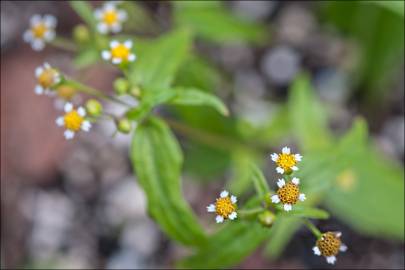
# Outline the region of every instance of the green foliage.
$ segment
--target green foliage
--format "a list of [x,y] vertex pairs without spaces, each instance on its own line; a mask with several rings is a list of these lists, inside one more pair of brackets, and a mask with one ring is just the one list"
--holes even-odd
[[136,173],[140,184],[144,189],[148,199],[148,210],[150,214],[160,225],[163,230],[172,238],[186,245],[199,245],[205,242],[205,237],[203,231],[181,193],[181,185],[180,178],[181,166],[183,159],[181,151],[175,138],[165,123],[158,119],[154,118],[150,118],[139,126],[134,134],[131,149],[131,156]]
[[69,2],[71,6],[75,11],[83,20],[85,22],[90,26],[93,31],[96,31],[96,22],[91,5],[86,1],[69,1]]
[[217,269],[222,268],[227,268],[236,265],[257,248],[265,239],[269,237],[271,230],[257,223],[242,221],[237,221],[224,225],[224,227],[210,237],[209,238],[205,245],[201,246],[195,254],[179,262],[178,266],[182,268],[212,268]]
[[153,40],[142,42],[142,43],[135,41],[135,47],[138,57],[138,58],[132,66],[129,72],[129,76],[131,83],[145,89],[156,88],[165,88],[169,87],[174,78],[176,73],[180,66],[187,57],[191,46],[191,37],[189,31],[182,29],[171,32]]
[[75,67],[79,69],[87,67],[94,64],[99,61],[100,61],[100,53],[97,51],[91,48],[81,51],[76,57],[75,56],[73,63],[75,66]]
[[234,16],[222,6],[222,3],[213,1],[199,2],[197,5],[195,1],[174,1],[175,22],[179,25],[185,27],[189,27],[195,34],[203,39],[213,42],[224,43],[228,43],[237,41],[252,42],[262,42],[266,36],[265,28],[263,26],[242,20]]

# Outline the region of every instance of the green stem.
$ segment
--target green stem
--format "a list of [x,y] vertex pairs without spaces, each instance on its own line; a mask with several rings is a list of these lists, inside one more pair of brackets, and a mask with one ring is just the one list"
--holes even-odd
[[65,79],[62,83],[73,87],[79,91],[99,98],[109,100],[120,104],[129,107],[133,107],[133,106],[115,97],[104,94],[102,91],[96,89],[83,84],[77,81],[70,79],[66,79],[65,77]]
[[77,48],[75,44],[69,40],[65,38],[58,36],[59,37],[55,37],[55,39],[51,42],[50,43],[52,46],[65,50],[69,51],[74,52],[78,49]]
[[304,223],[308,228],[316,237],[317,239],[321,238],[322,234],[316,227],[313,223],[306,219],[303,219]]
[[237,212],[239,216],[243,218],[244,217],[245,217],[257,214],[263,211],[264,209],[260,207],[260,208],[245,209],[239,210]]

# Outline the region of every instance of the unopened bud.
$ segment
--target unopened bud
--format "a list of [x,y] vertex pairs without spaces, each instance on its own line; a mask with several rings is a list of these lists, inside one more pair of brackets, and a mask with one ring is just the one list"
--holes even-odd
[[272,226],[276,217],[273,213],[267,210],[258,215],[258,218],[260,222],[263,226],[268,227]]
[[117,130],[121,132],[121,133],[128,134],[131,130],[132,127],[131,122],[129,119],[125,118],[120,118],[122,119],[118,119],[117,124]]
[[100,116],[103,110],[103,108],[102,104],[98,101],[94,99],[91,99],[87,101],[85,106],[86,108],[86,110],[90,116],[96,117]]
[[85,25],[81,24],[74,27],[73,34],[74,40],[79,43],[84,43],[88,41],[89,41],[90,37],[89,29]]
[[74,97],[77,92],[78,91],[74,88],[70,86],[66,85],[61,85],[57,87],[57,95],[64,100],[69,101]]
[[116,94],[120,96],[125,94],[127,93],[129,88],[129,84],[128,80],[127,80],[123,78],[119,78],[115,80],[113,86],[114,84],[114,89]]
[[141,89],[139,88],[140,87],[134,86],[129,90],[129,94],[135,97],[140,97],[141,93]]

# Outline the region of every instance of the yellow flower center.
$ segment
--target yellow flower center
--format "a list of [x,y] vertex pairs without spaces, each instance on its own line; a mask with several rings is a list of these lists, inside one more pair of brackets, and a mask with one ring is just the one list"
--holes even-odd
[[84,118],[81,116],[79,114],[76,110],[73,110],[69,112],[64,116],[64,124],[66,128],[72,131],[76,131],[75,132],[80,130],[82,122],[84,121]]
[[73,88],[69,86],[61,85],[63,86],[58,87],[57,92],[58,96],[65,100],[71,100],[74,96],[76,93],[76,89]]
[[334,256],[338,254],[340,246],[341,246],[341,241],[339,237],[337,237],[335,233],[331,232],[328,232],[323,234],[321,239],[317,240],[316,244],[318,247],[322,255],[327,257],[330,256]]
[[111,53],[113,58],[118,58],[123,60],[127,60],[129,56],[130,52],[130,49],[128,48],[123,44],[118,44],[117,46],[111,49]]
[[117,22],[118,18],[117,12],[113,10],[108,10],[110,11],[105,11],[103,15],[103,19],[104,23],[105,23],[110,26]]
[[278,189],[277,194],[280,200],[283,204],[295,204],[298,200],[300,191],[298,186],[290,182],[283,186],[282,188]]
[[235,203],[234,205],[228,196],[226,197],[217,199],[215,204],[216,210],[217,215],[219,215],[225,218],[227,218],[230,214],[236,210],[236,208]]
[[55,80],[56,75],[57,77],[57,72],[55,69],[49,68],[47,69],[45,69],[38,77],[38,83],[45,89],[50,87],[54,84]]
[[295,166],[296,164],[296,160],[294,155],[292,154],[285,154],[283,153],[278,155],[278,160],[276,161],[277,165],[283,169],[284,169],[285,172],[288,173],[292,171],[291,167]]
[[31,30],[35,38],[41,39],[43,38],[45,34],[48,29],[48,27],[43,23],[39,23],[34,26],[33,26]]

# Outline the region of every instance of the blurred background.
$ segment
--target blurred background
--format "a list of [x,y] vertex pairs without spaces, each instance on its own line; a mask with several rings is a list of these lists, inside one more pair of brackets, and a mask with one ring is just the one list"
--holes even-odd
[[[321,205],[332,211],[332,219],[316,223],[323,230],[340,230],[349,249],[346,254],[339,255],[336,267],[404,269],[403,214],[404,195],[403,188],[404,131],[404,6],[402,1],[319,2],[281,1],[231,1],[223,3],[223,13],[205,13],[212,23],[206,29],[215,29],[227,16],[258,25],[265,37],[259,44],[243,38],[224,40],[209,31],[196,41],[195,48],[200,56],[179,72],[177,83],[195,85],[214,92],[224,100],[231,110],[233,117],[225,121],[210,110],[182,108],[169,112],[190,125],[226,137],[249,141],[257,140],[269,154],[287,143],[306,157],[306,150],[286,135],[295,132],[281,115],[295,106],[288,92],[293,81],[303,71],[310,76],[315,98],[328,110],[327,129],[334,136],[343,136],[351,127],[355,118],[361,116],[366,120],[369,135],[367,142],[382,160],[375,163],[365,161],[361,168],[369,172],[361,180],[368,188],[359,192],[384,205],[383,210],[370,207],[360,208],[364,199],[341,205],[345,195],[339,196],[339,190]],[[38,54],[22,41],[22,34],[29,24],[29,18],[34,14],[54,14],[58,19],[57,34],[71,38],[72,29],[81,21],[66,1],[1,1],[1,268],[129,268],[172,267],[174,262],[190,252],[168,239],[146,213],[146,198],[134,177],[128,155],[129,136],[119,134],[113,138],[114,126],[111,122],[98,122],[90,132],[66,143],[61,130],[55,124],[56,117],[61,114],[60,104],[52,99],[34,94],[34,69],[46,60],[70,75],[107,92],[112,91],[112,82],[119,74],[114,68],[100,65],[76,69],[72,54],[49,46]],[[245,189],[246,181],[240,177],[245,156],[180,137],[185,156],[183,184],[184,194],[204,225],[208,227],[214,221],[205,215],[205,207],[225,185],[235,192]],[[328,267],[321,258],[312,255],[313,237],[305,228],[300,228],[276,248],[267,243],[241,263],[237,268],[307,268]],[[136,2],[136,7],[148,18],[128,30],[133,33],[149,37],[163,32],[195,15],[184,9],[179,13],[178,4],[167,1]],[[342,189],[350,188],[356,180],[356,170],[342,170],[337,176]],[[276,177],[269,158],[262,156],[265,173],[269,182]],[[120,110],[111,104],[104,104],[110,111]],[[383,190],[395,190],[395,195]],[[102,2],[92,1],[94,7]],[[215,14],[222,14],[216,22]]]

